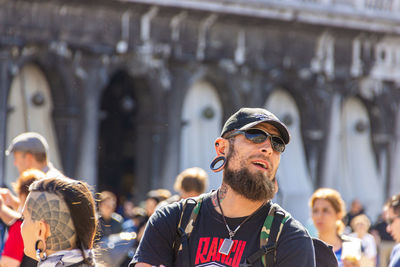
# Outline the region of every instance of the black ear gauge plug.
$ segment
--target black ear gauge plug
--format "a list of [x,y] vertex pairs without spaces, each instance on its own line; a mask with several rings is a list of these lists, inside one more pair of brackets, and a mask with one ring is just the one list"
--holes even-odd
[[217,146],[218,148],[219,144],[218,142],[214,144],[216,145],[214,146]]

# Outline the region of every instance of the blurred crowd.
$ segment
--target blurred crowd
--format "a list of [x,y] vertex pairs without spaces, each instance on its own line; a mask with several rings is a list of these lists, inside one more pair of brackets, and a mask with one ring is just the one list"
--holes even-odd
[[[148,192],[145,199],[139,203],[134,203],[133,199],[117,197],[112,191],[105,191],[93,193],[96,206],[95,215],[97,224],[93,246],[97,265],[107,267],[128,266],[140,241],[147,221],[157,208],[178,201],[183,198],[194,197],[204,193],[207,187],[208,179],[207,173],[201,168],[194,167],[185,170],[177,176],[174,188],[176,194],[172,195],[168,189],[156,189]],[[20,174],[13,184],[13,188],[0,188],[0,238],[1,252],[0,265],[9,267],[18,266],[35,266],[46,256],[41,252],[32,257],[27,256],[24,247],[25,238],[21,235],[25,202],[33,184],[37,181],[55,177],[61,180],[68,179],[52,165],[48,158],[48,144],[44,137],[37,133],[27,132],[15,137],[7,150],[6,154],[13,157],[15,166]],[[40,249],[40,242],[35,245],[35,250]]]
[[[308,225],[309,231],[328,244],[332,245],[339,262],[339,266],[341,266],[341,259],[346,258],[345,254],[349,253],[350,259],[358,263],[353,266],[370,267],[388,267],[392,250],[396,243],[389,232],[393,232],[388,217],[388,212],[391,203],[391,199],[385,204],[379,217],[371,223],[371,219],[365,214],[365,210],[362,204],[358,199],[354,199],[347,214],[345,203],[338,191],[330,188],[320,188],[314,192],[309,201],[311,212],[312,223]],[[349,246],[351,251],[345,251]]]
[[[104,191],[93,194],[95,203],[95,214],[97,225],[93,246],[81,247],[83,258],[86,262],[86,250],[94,248],[94,258],[100,266],[128,266],[142,237],[147,222],[151,215],[160,207],[188,198],[198,196],[206,191],[208,180],[205,170],[195,167],[182,171],[176,178],[174,186],[175,195],[165,188],[154,189],[148,192],[145,199],[137,203],[128,197],[116,196],[112,191]],[[396,235],[391,225],[395,219],[387,214],[393,211],[393,200],[388,200],[378,218],[370,218],[366,215],[364,206],[358,199],[354,199],[347,212],[343,199],[336,190],[328,188],[320,188],[310,196],[310,206],[311,222],[307,227],[309,232],[332,246],[338,259],[342,259],[349,247],[357,252],[351,254],[357,263],[353,266],[372,267],[388,267],[392,249],[396,243],[392,236]],[[14,156],[14,164],[19,172],[19,177],[14,181],[12,189],[0,188],[1,252],[0,266],[37,266],[36,261],[48,256],[43,253],[46,248],[40,249],[40,238],[36,242],[34,256],[24,254],[24,243],[28,237],[21,235],[21,229],[24,219],[21,215],[25,212],[31,212],[26,216],[33,216],[27,201],[28,193],[38,187],[37,182],[47,178],[67,179],[62,173],[53,167],[47,157],[48,148],[46,140],[40,135],[36,133],[25,133],[15,137],[5,154]],[[48,190],[51,194],[51,189],[38,189],[44,191]],[[345,266],[341,261],[339,260],[339,266]],[[81,186],[80,182],[75,186]]]
[[178,175],[175,182],[174,187],[176,194],[172,195],[168,189],[161,188],[149,191],[146,195],[146,198],[137,205],[131,199],[127,199],[120,201],[117,207],[118,200],[116,195],[109,191],[103,191],[98,194],[98,217],[99,227],[96,242],[101,249],[99,255],[98,260],[107,266],[128,266],[141,239],[147,221],[157,208],[179,201],[184,198],[195,197],[205,192],[208,181],[208,175],[202,168],[194,167],[185,170]]

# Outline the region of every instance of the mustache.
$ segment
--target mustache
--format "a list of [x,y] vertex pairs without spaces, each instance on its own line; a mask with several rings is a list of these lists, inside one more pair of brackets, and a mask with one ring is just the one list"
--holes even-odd
[[263,160],[267,162],[268,162],[268,164],[271,170],[274,167],[270,159],[264,155],[262,154],[258,154],[260,155],[252,155],[248,158],[251,160],[254,159]]

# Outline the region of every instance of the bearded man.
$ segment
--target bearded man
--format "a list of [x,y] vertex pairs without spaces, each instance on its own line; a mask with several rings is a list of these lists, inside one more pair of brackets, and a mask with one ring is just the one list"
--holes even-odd
[[[163,207],[155,212],[148,222],[143,238],[129,267],[172,266],[195,267],[216,266],[263,266],[262,257],[252,260],[250,265],[249,258],[253,258],[254,253],[260,250],[260,233],[272,204],[271,200],[278,190],[276,174],[280,162],[280,158],[290,140],[290,135],[286,126],[273,114],[265,109],[257,108],[242,108],[230,117],[226,122],[222,130],[221,135],[215,142],[217,156],[211,164],[211,168],[215,171],[223,170],[223,180],[220,188],[207,194],[202,197],[202,204],[198,212],[195,223],[188,239],[188,250],[185,255],[175,250],[177,231],[183,207],[183,201]],[[284,224],[275,247],[274,261],[276,267],[315,267],[315,256],[312,240],[302,225],[290,216]]]

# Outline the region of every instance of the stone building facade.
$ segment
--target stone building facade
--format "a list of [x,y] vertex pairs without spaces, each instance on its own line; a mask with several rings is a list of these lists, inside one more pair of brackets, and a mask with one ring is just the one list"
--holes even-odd
[[[312,1],[300,0],[205,1],[195,0],[132,0],[121,1],[3,0],[0,5],[0,148],[4,151],[13,136],[23,131],[34,130],[42,133],[49,139],[53,161],[70,176],[86,180],[98,189],[110,189],[120,194],[132,193],[140,200],[149,189],[160,187],[171,188],[175,177],[183,168],[196,165],[207,169],[214,155],[213,142],[227,117],[242,106],[267,107],[288,124],[294,139],[282,156],[278,178],[281,190],[276,199],[305,223],[307,216],[307,199],[317,187],[327,186],[339,189],[348,204],[354,198],[360,198],[371,216],[377,216],[386,197],[400,191],[400,90],[400,6],[397,0]],[[2,183],[9,184],[15,177],[11,159],[0,153]],[[216,188],[220,182],[221,176],[210,173],[210,189]]]

